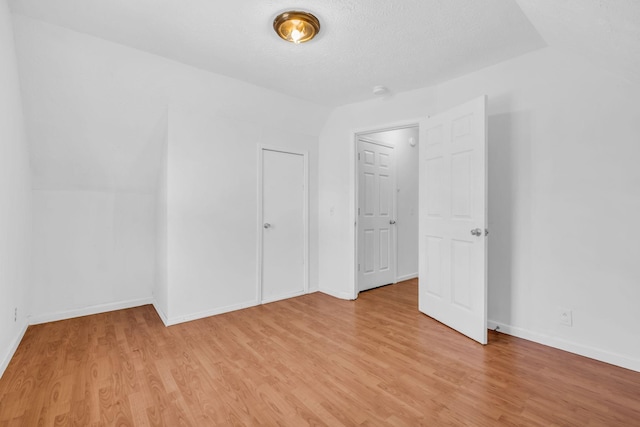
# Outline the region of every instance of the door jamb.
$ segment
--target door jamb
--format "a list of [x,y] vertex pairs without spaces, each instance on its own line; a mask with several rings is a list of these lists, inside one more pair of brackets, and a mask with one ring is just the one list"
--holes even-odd
[[264,221],[263,214],[263,155],[264,151],[273,151],[287,154],[300,155],[303,157],[304,170],[303,175],[303,227],[304,241],[303,245],[304,269],[304,294],[309,294],[309,190],[309,166],[308,151],[301,151],[267,145],[258,144],[257,187],[257,270],[256,293],[256,305],[264,304],[262,296],[263,274],[263,225]]

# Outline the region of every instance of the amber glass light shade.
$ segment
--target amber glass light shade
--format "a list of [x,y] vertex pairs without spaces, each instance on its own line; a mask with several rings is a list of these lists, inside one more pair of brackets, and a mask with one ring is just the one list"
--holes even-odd
[[279,36],[285,40],[297,44],[306,42],[314,38],[320,30],[320,24],[318,19],[310,13],[299,11],[289,11],[281,14],[276,17],[273,24],[274,29]]

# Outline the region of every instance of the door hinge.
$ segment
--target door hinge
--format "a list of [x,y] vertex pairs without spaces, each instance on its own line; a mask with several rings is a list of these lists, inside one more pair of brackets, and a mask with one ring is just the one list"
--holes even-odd
[[360,160],[361,155],[362,154],[358,153],[358,160]]
[[358,215],[360,215],[360,208],[358,208]]
[[358,271],[360,271],[360,264],[358,264]]

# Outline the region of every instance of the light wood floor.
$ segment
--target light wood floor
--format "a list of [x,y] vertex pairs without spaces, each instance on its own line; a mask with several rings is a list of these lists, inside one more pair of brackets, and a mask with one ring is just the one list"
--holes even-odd
[[319,293],[165,328],[151,305],[30,327],[0,382],[0,426],[148,426],[307,425],[352,426],[528,425],[553,426],[640,426],[640,374],[497,333],[491,333],[489,346],[483,347],[417,312],[417,282],[410,281],[362,293],[357,301],[342,301]]

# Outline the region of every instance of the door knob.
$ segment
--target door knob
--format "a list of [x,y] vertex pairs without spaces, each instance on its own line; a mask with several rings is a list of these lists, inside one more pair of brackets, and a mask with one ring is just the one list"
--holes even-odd
[[476,228],[476,229],[471,230],[471,234],[475,236],[481,236],[482,234],[482,230],[480,228]]
[[396,221],[394,220],[391,220],[390,219],[389,224],[393,225],[396,224]]
[[269,223],[264,223],[263,227],[266,229],[271,228],[271,224]]

